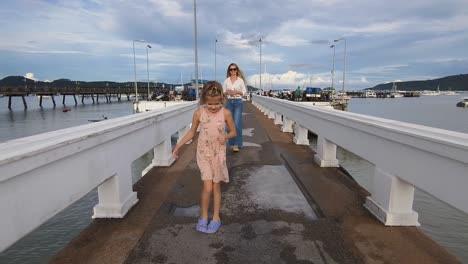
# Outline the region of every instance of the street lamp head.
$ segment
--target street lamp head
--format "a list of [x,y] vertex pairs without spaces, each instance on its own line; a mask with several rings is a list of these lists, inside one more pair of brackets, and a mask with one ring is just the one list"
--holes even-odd
[[343,40],[345,38],[338,38],[340,39],[335,39],[334,42],[337,42]]
[[136,39],[138,40],[132,40],[135,42],[145,42],[145,40],[140,40]]
[[151,45],[147,45],[148,48],[152,48]]
[[335,46],[336,45],[331,45],[330,48],[334,48]]

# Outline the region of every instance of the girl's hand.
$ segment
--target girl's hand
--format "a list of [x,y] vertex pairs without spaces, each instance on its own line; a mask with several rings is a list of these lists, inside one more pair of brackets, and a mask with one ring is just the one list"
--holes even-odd
[[226,144],[226,140],[225,135],[222,135],[218,136],[218,141],[221,145],[225,145]]
[[176,159],[180,158],[179,157],[178,153],[179,147],[176,145],[172,153],[173,157]]

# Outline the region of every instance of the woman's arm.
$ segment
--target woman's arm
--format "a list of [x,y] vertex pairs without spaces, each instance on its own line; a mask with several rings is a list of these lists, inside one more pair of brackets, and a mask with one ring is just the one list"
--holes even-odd
[[199,125],[200,115],[201,115],[200,111],[202,111],[200,109],[196,110],[193,116],[191,129],[189,131],[182,139],[179,143],[178,142],[174,148],[172,155],[177,159],[178,157],[178,150],[186,143],[193,138]]
[[240,90],[236,90],[236,94],[243,96],[246,95],[247,92],[247,88],[246,88],[244,80],[241,78],[237,79],[239,80],[239,84],[241,89]]
[[225,95],[233,95],[233,91],[229,89],[228,88],[228,81],[230,81],[228,77],[226,80],[225,78],[225,82],[224,80],[222,87],[223,85],[223,90]]
[[225,139],[231,139],[237,136],[235,125],[233,120],[232,115],[230,111],[226,109],[224,109],[224,113],[226,122],[228,126],[230,132],[225,136]]

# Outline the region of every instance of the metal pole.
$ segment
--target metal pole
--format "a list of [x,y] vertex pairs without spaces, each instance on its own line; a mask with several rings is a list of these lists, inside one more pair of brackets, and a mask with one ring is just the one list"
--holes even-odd
[[134,69],[135,87],[135,99],[134,103],[136,104],[136,112],[138,112],[139,111],[138,106],[138,92],[137,83],[136,70],[135,47],[135,42],[145,42],[145,40],[133,40],[133,44],[134,62]]
[[134,101],[137,105],[137,109],[138,107],[138,91],[137,86],[136,71],[136,67],[135,50],[135,40],[133,40],[133,45],[134,61],[134,74],[135,90],[135,99]]
[[331,47],[332,48],[333,46],[333,57],[332,70],[332,84],[331,86],[333,90],[334,88],[334,74],[335,68],[334,68],[335,52],[335,45],[333,45],[329,47]]
[[198,60],[197,41],[197,25],[196,6],[196,0],[194,0],[194,36],[195,54],[195,81],[196,97],[195,99],[197,100],[199,96],[198,95]]
[[259,84],[261,92],[263,92],[262,85],[262,40],[260,37],[259,41],[260,45],[260,75]]
[[344,52],[344,60],[343,77],[343,82],[342,95],[343,93],[342,100],[342,104],[344,105],[345,86],[345,79],[346,63],[346,39],[343,38],[345,43]]
[[150,92],[149,77],[149,48],[151,48],[150,44],[149,46],[148,44],[146,48],[147,54],[147,74],[148,88],[148,92],[147,101],[151,100],[150,99]]
[[343,78],[342,95],[342,104],[344,107],[344,103],[345,87],[345,78],[346,62],[346,40],[345,38],[342,38],[334,40],[334,42],[338,42],[339,41],[344,40],[345,44],[344,49],[344,63],[343,74]]
[[215,82],[217,79],[217,53],[216,49],[218,40],[216,38],[215,43]]

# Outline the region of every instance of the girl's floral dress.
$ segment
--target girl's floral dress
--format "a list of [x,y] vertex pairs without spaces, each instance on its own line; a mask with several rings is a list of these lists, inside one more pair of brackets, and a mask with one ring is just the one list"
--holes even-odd
[[218,112],[214,113],[209,112],[205,107],[202,106],[200,120],[200,130],[197,148],[197,163],[200,169],[202,180],[211,180],[216,183],[221,182],[219,181],[229,182],[228,170],[226,163],[226,144],[222,145],[217,138],[221,137],[224,139],[226,127],[224,115],[224,108],[221,108]]

